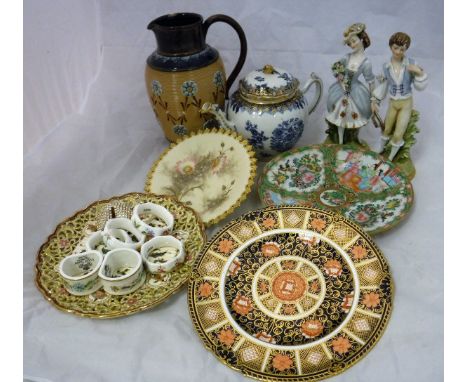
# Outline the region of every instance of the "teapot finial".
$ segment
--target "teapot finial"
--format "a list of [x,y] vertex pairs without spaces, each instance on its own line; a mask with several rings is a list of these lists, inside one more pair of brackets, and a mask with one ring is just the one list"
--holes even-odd
[[263,68],[263,70],[262,70],[264,74],[272,74],[276,72],[276,71],[272,65],[268,64],[266,64]]

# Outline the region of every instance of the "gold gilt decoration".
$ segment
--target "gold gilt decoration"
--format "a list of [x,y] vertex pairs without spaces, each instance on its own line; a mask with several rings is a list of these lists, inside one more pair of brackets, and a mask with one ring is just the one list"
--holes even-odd
[[[244,78],[239,83],[239,91],[240,95],[244,100],[253,104],[266,105],[284,102],[296,96],[298,91],[299,81],[288,73],[279,73],[272,65],[266,64],[263,69],[256,71],[261,74],[254,78]],[[278,79],[282,79],[281,84],[278,84]],[[269,79],[265,83],[265,78]]]
[[[180,289],[188,279],[195,257],[202,247],[206,239],[203,225],[196,213],[190,208],[182,204],[170,196],[139,193],[131,193],[105,200],[98,201],[77,212],[71,217],[60,223],[39,250],[36,263],[36,285],[45,298],[60,310],[82,316],[94,318],[110,318],[130,315],[156,306]],[[135,204],[150,202],[162,205],[170,211],[175,217],[174,231],[188,233],[185,248],[187,252],[186,261],[171,272],[165,275],[161,274],[153,275],[148,273],[144,285],[133,293],[121,296],[109,295],[102,289],[88,296],[78,296],[70,295],[65,289],[57,268],[63,258],[84,247],[83,242],[85,238],[98,229],[102,228],[103,216],[114,213],[118,216],[128,216],[128,212]],[[114,211],[109,213],[110,209]]]
[[[188,289],[188,301],[192,322],[205,345],[223,363],[249,377],[264,381],[317,381],[343,372],[364,357],[382,336],[391,314],[393,294],[393,284],[387,262],[371,238],[355,224],[331,212],[303,206],[277,206],[250,212],[227,224],[206,244],[195,262]],[[242,231],[255,233],[241,236]]]

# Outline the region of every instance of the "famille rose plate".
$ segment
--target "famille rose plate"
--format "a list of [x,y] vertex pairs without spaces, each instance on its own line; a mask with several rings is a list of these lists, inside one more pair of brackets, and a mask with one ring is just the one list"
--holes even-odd
[[295,149],[278,155],[266,165],[258,183],[258,190],[260,198],[265,205],[299,204],[334,210],[360,225],[368,233],[375,234],[389,230],[401,222],[408,213],[413,203],[413,189],[411,183],[403,172],[391,162],[384,159],[375,152],[360,150],[350,146],[336,145],[312,145]]
[[317,381],[344,371],[366,355],[381,337],[391,314],[393,291],[393,285],[387,262],[373,241],[359,226],[332,212],[303,206],[274,206],[248,213],[226,225],[206,244],[195,262],[188,288],[188,300],[190,312],[195,328],[205,344],[222,362],[252,378],[268,381]]
[[[39,250],[36,263],[36,285],[45,298],[60,310],[79,315],[94,318],[109,318],[125,316],[154,307],[165,300],[179,289],[188,279],[195,257],[204,245],[206,238],[202,222],[194,211],[170,196],[162,196],[140,193],[132,193],[95,202],[59,224]],[[58,269],[59,262],[66,256],[84,251],[84,242],[92,233],[103,228],[105,223],[111,216],[111,210],[115,217],[130,217],[134,206],[146,202],[151,202],[162,205],[174,215],[175,220],[173,233],[185,238],[185,248],[187,255],[185,261],[171,272],[164,274],[154,274],[147,273],[144,285],[134,292],[123,296],[109,295],[103,289],[86,296],[77,296],[69,294],[64,287]]]
[[203,222],[208,226],[216,223],[234,211],[247,196],[251,190],[256,172],[256,161],[254,151],[252,147],[244,137],[229,129],[211,129],[197,132],[179,140],[168,148],[153,165],[147,177],[145,191],[160,194],[166,194],[173,195],[185,204],[190,206],[200,215]]

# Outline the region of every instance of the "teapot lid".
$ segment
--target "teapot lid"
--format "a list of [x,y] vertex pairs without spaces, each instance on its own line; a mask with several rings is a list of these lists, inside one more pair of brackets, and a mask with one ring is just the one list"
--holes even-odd
[[273,104],[283,102],[293,97],[296,93],[299,85],[299,81],[289,73],[284,70],[279,68],[275,68],[271,65],[265,65],[262,69],[258,69],[248,74],[245,78],[241,80],[239,85],[240,95],[248,102],[256,104]]

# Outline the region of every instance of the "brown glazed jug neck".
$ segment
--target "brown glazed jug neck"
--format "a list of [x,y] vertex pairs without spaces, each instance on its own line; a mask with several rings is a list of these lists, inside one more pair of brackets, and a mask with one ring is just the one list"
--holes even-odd
[[175,13],[162,16],[150,22],[147,28],[153,31],[156,37],[157,45],[157,53],[164,56],[178,56],[191,55],[199,52],[206,48],[205,39],[205,34],[203,30],[203,17],[195,13]]

